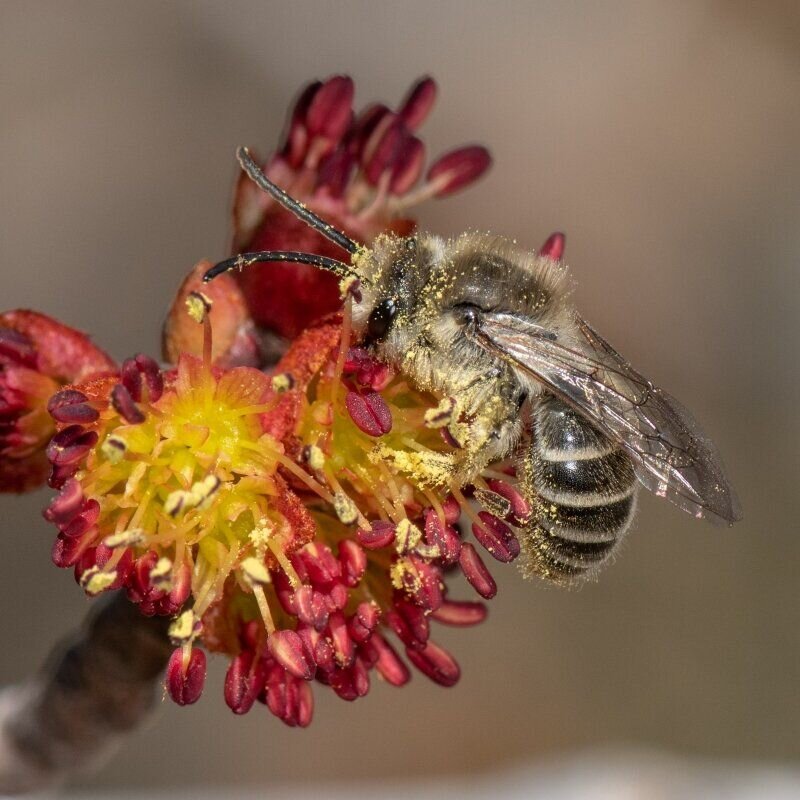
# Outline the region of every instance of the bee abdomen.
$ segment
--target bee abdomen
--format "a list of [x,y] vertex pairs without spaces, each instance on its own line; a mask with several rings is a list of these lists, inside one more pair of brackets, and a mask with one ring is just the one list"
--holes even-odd
[[564,403],[549,395],[541,399],[534,414],[533,434],[527,467],[528,481],[540,508],[539,516],[531,522],[524,537],[531,571],[558,582],[566,582],[592,574],[610,556],[628,528],[635,509],[635,477],[631,460],[625,452]]

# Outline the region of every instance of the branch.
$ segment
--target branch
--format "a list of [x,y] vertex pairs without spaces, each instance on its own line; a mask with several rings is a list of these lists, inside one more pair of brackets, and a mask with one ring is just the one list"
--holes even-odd
[[159,617],[147,618],[119,592],[98,602],[81,630],[72,639],[55,647],[41,674],[27,682],[4,690],[0,696],[0,795],[33,792],[61,782],[74,773],[100,763],[112,753],[123,735],[138,727],[158,697],[157,680],[163,671],[172,649],[166,635],[169,619]]

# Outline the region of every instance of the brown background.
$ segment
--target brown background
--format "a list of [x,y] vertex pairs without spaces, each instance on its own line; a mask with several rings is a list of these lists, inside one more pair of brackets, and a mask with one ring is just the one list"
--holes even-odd
[[[368,698],[350,706],[320,690],[314,727],[304,733],[286,729],[261,709],[240,720],[229,713],[222,701],[222,664],[215,663],[202,703],[184,711],[167,704],[148,731],[136,736],[94,784],[139,787],[211,781],[221,783],[482,770],[588,744],[630,743],[733,758],[796,759],[800,756],[800,606],[798,599],[798,279],[800,188],[800,16],[795,3],[474,3],[396,2],[0,3],[0,307],[33,306],[88,330],[117,356],[158,348],[159,321],[178,280],[197,259],[224,255],[234,147],[242,142],[264,149],[276,141],[289,100],[303,82],[343,70],[357,78],[359,104],[376,98],[395,103],[415,76],[430,71],[441,83],[441,101],[424,134],[434,152],[471,139],[490,144],[497,164],[478,189],[420,211],[424,225],[447,234],[469,227],[490,228],[536,248],[553,229],[566,229],[581,310],[635,364],[691,406],[720,446],[741,496],[747,519],[732,531],[705,526],[650,496],[643,498],[635,533],[599,583],[570,594],[523,581],[512,568],[496,568],[502,589],[483,628],[442,633],[465,668],[459,688],[443,691],[420,678],[403,691],[378,686]],[[75,624],[88,605],[69,576],[48,562],[52,532],[39,517],[42,495],[1,501],[0,680],[11,681],[37,666],[53,640]]]

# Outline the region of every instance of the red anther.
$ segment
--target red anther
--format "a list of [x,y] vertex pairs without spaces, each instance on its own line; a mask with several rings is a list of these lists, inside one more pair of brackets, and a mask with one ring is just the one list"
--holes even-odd
[[429,641],[426,648],[420,651],[407,648],[406,652],[407,656],[414,666],[436,683],[446,687],[450,687],[456,684],[460,677],[460,667],[451,654],[441,647]]
[[473,534],[483,547],[497,560],[506,563],[514,560],[520,554],[520,544],[513,532],[504,522],[486,511],[482,511],[478,514],[482,524],[473,523],[472,528]]
[[96,524],[100,513],[100,507],[97,499],[89,499],[84,501],[82,509],[66,526],[61,529],[61,533],[68,538],[75,538],[83,535]]
[[458,561],[461,547],[461,540],[455,528],[451,525],[447,525],[443,528],[439,517],[435,510],[430,508],[425,510],[425,539],[427,544],[439,547],[441,561],[445,564],[452,564]]
[[338,198],[343,195],[348,183],[355,164],[354,157],[346,150],[341,148],[334,151],[326,157],[320,165],[317,183],[318,188],[325,188],[330,196]]
[[341,583],[337,583],[332,586],[326,596],[326,603],[331,611],[335,611],[344,609],[349,599],[349,594],[345,585]]
[[287,133],[286,141],[282,149],[282,153],[289,163],[291,167],[296,168],[301,165],[307,152],[308,134],[306,127],[306,117],[311,103],[316,94],[323,85],[319,80],[308,85],[300,95],[293,109]]
[[162,601],[162,605],[168,603],[175,610],[166,613],[174,613],[181,608],[188,598],[191,591],[191,567],[185,560],[175,572],[172,579],[172,585],[167,597]]
[[[124,384],[118,384],[112,389],[111,396],[111,403],[115,410],[130,424],[141,424],[145,419],[145,415],[139,408],[134,401],[129,389]],[[140,375],[137,370],[136,375]]]
[[51,552],[51,557],[53,562],[57,567],[64,568],[72,566],[77,563],[80,557],[92,543],[94,533],[90,531],[84,536],[73,538],[66,537],[63,533],[59,533],[54,542]]
[[240,625],[238,636],[242,649],[251,650],[255,651],[259,647],[263,630],[263,624],[258,620],[250,620]]
[[311,680],[314,675],[316,665],[309,660],[301,638],[294,630],[280,630],[272,633],[268,639],[268,649],[277,662],[292,675],[303,680]]
[[318,631],[309,626],[301,624],[298,628],[297,632],[303,643],[308,660],[316,664],[319,669],[327,672],[335,667],[334,652],[333,647],[330,641]]
[[313,715],[313,695],[309,684],[289,674],[279,666],[275,666],[270,672],[265,685],[267,706],[271,712],[285,723],[292,727],[296,726],[305,727],[309,724]]
[[347,587],[353,588],[358,585],[362,578],[366,570],[367,562],[367,557],[362,547],[354,541],[350,539],[344,539],[339,544],[339,561],[341,565],[342,579]]
[[192,648],[188,660],[185,661],[183,648],[176,648],[169,660],[166,675],[166,688],[172,700],[179,705],[189,705],[197,701],[202,693],[206,674],[206,657],[204,651],[197,648]]
[[393,647],[376,631],[366,645],[376,653],[375,666],[381,676],[390,684],[396,686],[405,685],[410,679],[410,672]]
[[0,360],[6,359],[20,365],[33,369],[37,368],[37,352],[33,341],[27,336],[10,328],[0,327]]
[[426,178],[427,182],[436,187],[435,197],[443,197],[453,193],[475,182],[490,167],[492,160],[488,150],[484,147],[475,145],[461,148],[450,152],[440,157],[429,169]]
[[432,618],[443,624],[454,626],[469,626],[478,624],[484,621],[488,613],[486,606],[482,602],[462,601],[453,601],[445,600],[438,610],[431,614]]
[[78,464],[72,464],[52,465],[51,471],[47,482],[49,487],[56,489],[61,489],[64,485],[66,481],[73,477],[77,470]]
[[[293,615],[297,615],[298,611],[295,597],[296,592],[287,575],[282,571],[277,571],[272,573],[273,585],[280,604],[287,614]],[[308,580],[307,573],[304,566],[296,554],[291,559],[293,565],[299,576],[301,581]]]
[[409,588],[409,593],[412,600],[427,611],[432,611],[439,607],[443,600],[441,574],[437,567],[412,554],[410,558],[419,577],[418,585]]
[[370,686],[370,681],[368,669],[361,659],[357,658],[351,668],[352,683],[358,697],[363,697],[368,694]]
[[131,601],[136,603],[140,613],[144,616],[149,617],[156,616],[158,609],[158,604],[156,601],[149,599],[144,599],[140,601]]
[[387,116],[391,116],[392,112],[383,104],[374,104],[369,106],[360,114],[356,120],[351,134],[348,138],[348,151],[357,159],[362,153],[366,144],[378,126]]
[[367,365],[371,364],[373,360],[366,349],[359,347],[352,347],[348,349],[343,366],[343,374],[348,375],[352,375],[356,373]]
[[565,246],[565,234],[559,232],[555,232],[549,236],[540,249],[539,255],[548,257],[558,261],[562,259]]
[[397,195],[402,195],[409,191],[418,180],[423,170],[425,158],[425,149],[421,140],[414,136],[408,136],[401,143],[392,171],[392,176],[390,184],[390,193]]
[[486,599],[490,599],[497,594],[497,585],[474,547],[471,543],[465,542],[462,546],[459,561],[460,566],[467,580],[480,595]]
[[64,484],[60,492],[50,503],[42,513],[45,519],[63,528],[82,510],[84,497],[82,487],[76,479],[70,478]]
[[81,425],[71,425],[56,433],[53,437],[47,447],[46,453],[49,461],[54,465],[59,466],[74,465],[84,457],[98,441],[98,434],[94,431],[86,431]]
[[415,83],[402,103],[398,113],[410,131],[417,130],[428,116],[435,102],[437,93],[437,86],[432,77],[424,76]]
[[374,603],[365,601],[358,605],[355,614],[349,619],[349,631],[352,638],[360,644],[368,640],[376,628],[380,620],[380,610]]
[[231,662],[227,671],[224,686],[224,695],[225,701],[231,710],[238,715],[245,714],[250,710],[263,686],[264,678],[263,670],[255,662],[254,655],[251,651],[245,650],[238,654]]
[[385,621],[388,626],[401,641],[408,647],[423,647],[424,643],[419,642],[415,639],[408,623],[396,610],[390,609],[385,614]]
[[76,583],[80,584],[83,573],[97,565],[97,547],[88,547],[81,555],[74,566],[74,575]]
[[158,554],[154,551],[150,551],[135,560],[127,582],[127,595],[134,602],[140,602],[145,599],[151,600],[160,599],[165,593],[161,592],[156,599],[151,582],[150,574],[158,560]]
[[297,726],[303,728],[308,727],[312,720],[314,707],[313,694],[310,684],[305,683],[298,683],[294,697],[294,716]]
[[163,393],[164,385],[162,373],[156,361],[149,356],[142,354],[137,354],[135,357],[136,364],[143,378],[148,393],[147,400],[152,403],[158,401]]
[[296,615],[300,620],[318,631],[324,630],[328,621],[329,611],[324,594],[307,585],[303,585],[294,593],[294,606]]
[[67,389],[55,393],[48,402],[47,407],[48,412],[57,422],[66,423],[88,424],[98,419],[99,413],[87,403],[88,399],[81,391]]
[[310,103],[306,117],[306,125],[311,136],[320,136],[337,143],[345,133],[350,124],[353,115],[352,104],[354,93],[354,85],[352,79],[346,76],[334,76],[326,81],[315,93]]
[[326,586],[338,580],[341,576],[341,569],[339,563],[326,545],[315,542],[311,542],[295,554],[297,558],[304,566],[310,580],[316,585]]
[[355,644],[348,632],[346,620],[344,616],[341,612],[336,612],[330,616],[328,629],[333,647],[335,660],[337,664],[340,668],[347,668],[352,664],[355,657]]
[[352,669],[336,669],[329,677],[329,685],[340,698],[348,702],[355,701],[359,696],[355,683]]
[[430,633],[429,623],[426,613],[420,607],[400,599],[386,615],[387,622],[391,628],[406,646],[419,650],[424,648]]
[[370,436],[379,437],[391,431],[392,427],[392,418],[390,409],[380,394],[373,391],[362,393],[348,391],[345,400],[346,407],[352,419],[359,429]]
[[490,479],[486,483],[492,491],[508,500],[511,505],[511,512],[506,520],[512,524],[519,525],[525,522],[529,517],[531,513],[531,507],[529,501],[511,484],[500,480]]
[[142,376],[138,366],[134,358],[128,358],[123,361],[120,372],[120,377],[121,383],[125,388],[134,402],[140,402],[142,399]]
[[457,500],[451,495],[449,495],[442,504],[442,507],[446,523],[452,525],[456,523],[459,519],[461,514],[461,508]]
[[366,548],[372,550],[388,547],[394,543],[396,535],[396,526],[392,522],[381,520],[372,521],[370,529],[357,529],[356,536],[359,543]]
[[367,146],[371,151],[364,166],[364,174],[368,182],[372,185],[376,185],[384,172],[392,168],[400,152],[404,139],[409,135],[401,119],[394,117],[380,132],[376,130],[374,136],[380,133],[380,137],[373,149],[370,142]]

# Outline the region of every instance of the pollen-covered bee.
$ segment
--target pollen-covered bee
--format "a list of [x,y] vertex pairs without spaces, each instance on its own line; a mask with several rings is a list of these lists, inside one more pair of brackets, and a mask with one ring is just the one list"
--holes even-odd
[[629,527],[634,512],[636,481],[694,516],[725,524],[740,519],[740,507],[715,448],[682,405],[635,370],[574,310],[565,268],[555,259],[522,250],[503,238],[468,232],[449,241],[425,232],[405,237],[383,235],[368,249],[349,239],[270,182],[243,147],[237,157],[250,178],[273,198],[350,254],[350,264],[314,254],[279,251],[247,253],[217,264],[205,275],[207,281],[222,272],[258,262],[292,261],[316,265],[358,285],[359,301],[353,305],[353,332],[375,356],[405,374],[417,387],[454,402],[448,430],[465,454],[458,477],[465,484],[489,462],[510,458],[539,509],[523,537],[535,572],[562,583],[590,575],[608,558]]

